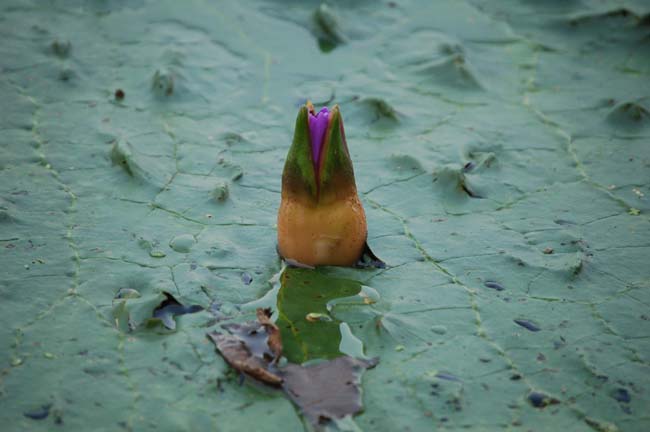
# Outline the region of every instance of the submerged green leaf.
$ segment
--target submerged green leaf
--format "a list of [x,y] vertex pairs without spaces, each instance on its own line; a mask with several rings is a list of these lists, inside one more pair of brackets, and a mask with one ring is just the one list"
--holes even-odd
[[277,299],[278,318],[277,324],[280,329],[284,346],[284,353],[288,360],[299,364],[312,359],[328,359],[341,356],[340,346],[341,342],[340,321],[330,316],[327,304],[334,299],[351,296],[357,294],[361,291],[361,284],[353,280],[328,277],[315,270],[292,268],[287,268],[281,276],[281,285]]

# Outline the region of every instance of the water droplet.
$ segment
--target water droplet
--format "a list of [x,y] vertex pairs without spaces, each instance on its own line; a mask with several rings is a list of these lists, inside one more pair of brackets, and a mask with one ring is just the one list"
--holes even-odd
[[358,295],[363,299],[364,304],[373,304],[378,302],[381,298],[381,297],[378,291],[371,287],[363,285]]
[[447,330],[447,328],[443,325],[435,325],[431,327],[431,329],[432,331],[437,334],[442,335],[446,334]]
[[310,322],[327,321],[332,321],[332,318],[326,314],[320,313],[311,312],[306,315],[305,319]]
[[183,234],[175,237],[171,240],[169,246],[175,251],[181,253],[188,253],[193,246],[197,242],[192,234]]
[[149,253],[150,256],[154,258],[163,258],[167,255],[162,251],[158,250],[151,250]]
[[141,297],[141,295],[137,290],[129,288],[120,288],[116,294],[114,299],[128,299],[137,298]]
[[363,345],[362,341],[355,336],[352,332],[348,324],[343,322],[339,325],[339,329],[341,334],[341,340],[339,346],[339,351],[344,354],[348,355],[355,358],[363,359],[367,358],[364,353]]

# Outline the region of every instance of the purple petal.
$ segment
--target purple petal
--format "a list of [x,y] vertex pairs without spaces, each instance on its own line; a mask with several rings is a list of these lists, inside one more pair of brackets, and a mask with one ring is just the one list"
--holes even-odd
[[323,107],[316,115],[309,113],[309,124],[311,143],[312,155],[312,159],[316,167],[319,165],[320,157],[328,125],[329,117],[329,111],[327,107]]

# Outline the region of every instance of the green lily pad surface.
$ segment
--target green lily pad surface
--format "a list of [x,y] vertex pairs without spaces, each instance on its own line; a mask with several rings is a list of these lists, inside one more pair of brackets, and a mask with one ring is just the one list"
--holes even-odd
[[[643,0],[566,0],[333,1],[89,0],[66,1],[6,0],[0,6],[0,420],[2,431],[243,431],[299,431],[310,427],[283,394],[241,382],[205,336],[227,322],[254,320],[256,303],[272,307],[292,362],[347,355],[380,359],[362,378],[364,412],[337,425],[340,429],[381,431],[475,430],[546,431],[649,431],[650,420],[650,4]],[[316,106],[340,104],[361,200],[367,213],[370,247],[388,266],[384,269],[328,268],[296,271],[288,285],[275,249],[281,173],[298,107],[309,98]],[[165,292],[196,312],[170,315],[167,326],[146,324],[166,296]]]

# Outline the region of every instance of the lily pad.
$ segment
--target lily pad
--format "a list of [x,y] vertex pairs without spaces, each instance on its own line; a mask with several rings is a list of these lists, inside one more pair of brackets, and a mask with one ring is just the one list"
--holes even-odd
[[[247,2],[118,0],[54,2],[7,0],[0,2],[0,308],[0,424],[3,430],[301,431],[313,426],[288,396],[267,386],[244,386],[204,335],[215,332],[233,336],[225,326],[254,320],[255,305],[272,308],[283,342],[284,362],[348,361],[345,356],[381,358],[376,367],[353,380],[363,394],[363,411],[317,427],[375,431],[486,430],[648,431],[650,398],[650,145],[650,4],[640,0],[480,0],[340,1],[252,0]],[[282,287],[276,246],[282,172],[299,106],[311,99],[317,109],[339,104],[359,195],[367,219],[368,243],[386,267],[298,269],[296,286]],[[163,315],[177,326],[170,332],[153,313],[167,298],[169,292],[182,306],[204,305],[206,312]]]

